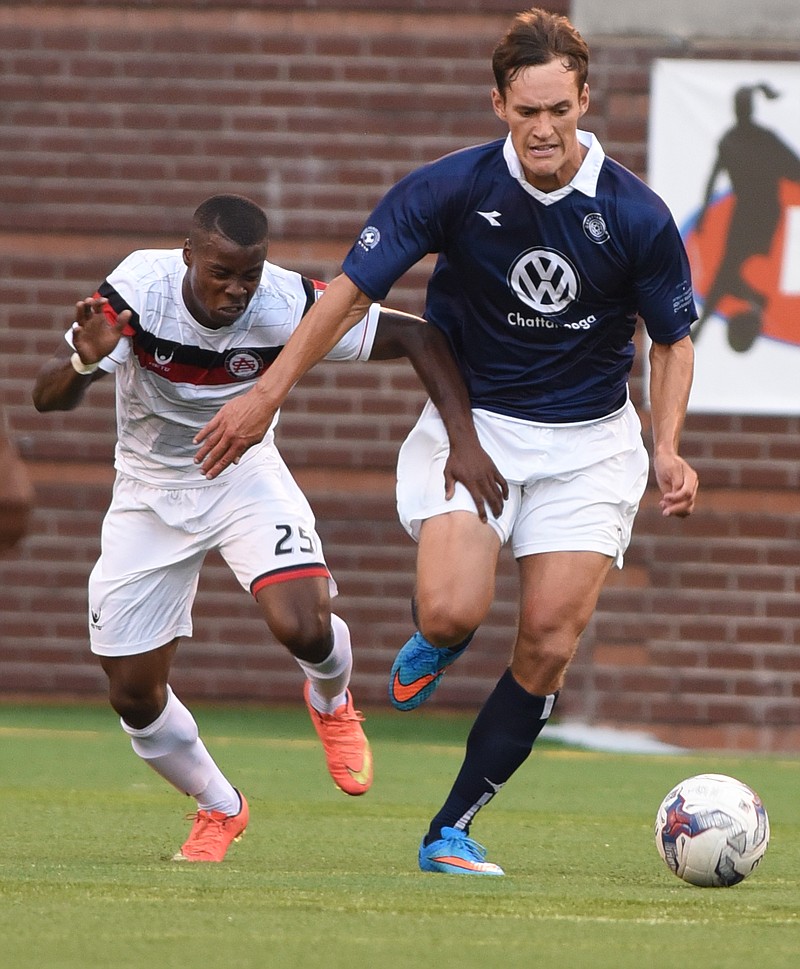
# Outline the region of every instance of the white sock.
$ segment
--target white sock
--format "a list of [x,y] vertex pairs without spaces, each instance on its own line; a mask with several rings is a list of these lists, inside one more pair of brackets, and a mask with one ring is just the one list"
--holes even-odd
[[340,706],[347,702],[346,692],[350,679],[352,668],[352,656],[350,636],[348,626],[338,615],[331,614],[331,623],[333,634],[333,647],[328,657],[318,665],[296,659],[310,683],[309,699],[313,707],[320,713],[331,714]]
[[135,729],[121,719],[122,728],[130,736],[133,749],[150,767],[181,792],[196,798],[199,808],[207,811],[216,810],[229,815],[236,815],[242,806],[238,794],[219,769],[199,737],[196,723],[190,711],[184,706],[171,689],[167,686],[167,703],[159,717],[145,728]]

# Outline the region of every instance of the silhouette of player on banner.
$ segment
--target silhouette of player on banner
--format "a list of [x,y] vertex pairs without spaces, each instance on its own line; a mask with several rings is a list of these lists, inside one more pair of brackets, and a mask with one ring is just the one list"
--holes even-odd
[[[705,196],[696,224],[696,246],[692,246],[700,263],[697,285],[700,298],[706,289],[701,315],[692,332],[696,342],[707,320],[716,313],[727,318],[729,344],[737,352],[746,352],[765,328],[765,311],[770,298],[777,288],[782,244],[779,234],[783,229],[782,216],[789,205],[800,204],[800,159],[777,134],[753,121],[753,97],[758,92],[771,101],[781,96],[768,83],[739,87],[734,98],[736,124],[724,134],[719,143],[717,157],[708,179]],[[716,181],[722,173],[727,173],[731,193],[712,203]],[[795,321],[793,336],[787,333],[773,333],[777,338],[800,344],[800,328]],[[775,275],[775,288],[769,285],[771,275]],[[777,258],[772,268],[768,264],[774,254]],[[717,261],[716,271],[708,264]],[[776,242],[781,244],[776,254]]]

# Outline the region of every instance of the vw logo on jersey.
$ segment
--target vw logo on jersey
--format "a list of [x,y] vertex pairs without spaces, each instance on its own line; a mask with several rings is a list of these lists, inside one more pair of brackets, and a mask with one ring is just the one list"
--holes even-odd
[[357,244],[367,251],[371,250],[377,246],[380,240],[380,232],[375,226],[367,226],[362,230]]
[[263,366],[263,362],[259,356],[251,351],[247,350],[234,350],[225,358],[225,368],[230,375],[238,380],[252,379],[260,372]]
[[587,215],[583,221],[583,229],[585,234],[590,241],[599,244],[605,243],[610,237],[605,221],[600,213],[595,212]]
[[562,254],[552,249],[534,248],[521,254],[512,265],[508,274],[508,284],[517,297],[528,306],[543,314],[557,314],[567,308],[579,295],[580,285],[578,274],[571,262]]

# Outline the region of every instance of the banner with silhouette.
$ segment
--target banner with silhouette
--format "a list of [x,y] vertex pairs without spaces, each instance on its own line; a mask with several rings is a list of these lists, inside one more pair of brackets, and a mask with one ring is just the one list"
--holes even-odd
[[690,402],[691,411],[772,414],[800,414],[800,62],[681,60],[661,59],[654,62],[651,89],[648,183],[668,204],[680,228],[691,262],[699,319],[693,330],[696,352],[695,381]]

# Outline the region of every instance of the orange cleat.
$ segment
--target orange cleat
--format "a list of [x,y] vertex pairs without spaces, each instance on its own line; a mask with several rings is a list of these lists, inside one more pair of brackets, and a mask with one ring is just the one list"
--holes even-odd
[[244,834],[249,820],[249,807],[244,795],[237,791],[241,804],[239,812],[232,816],[216,811],[198,810],[195,815],[189,815],[195,820],[188,838],[179,852],[173,856],[173,861],[205,862],[222,862],[231,843],[240,840]]
[[371,749],[361,725],[364,720],[362,713],[354,709],[352,695],[347,690],[347,702],[336,709],[333,714],[322,714],[313,707],[309,698],[310,684],[307,680],[304,687],[304,698],[314,727],[323,745],[328,769],[337,788],[352,796],[362,795],[369,790],[373,779],[373,769]]

